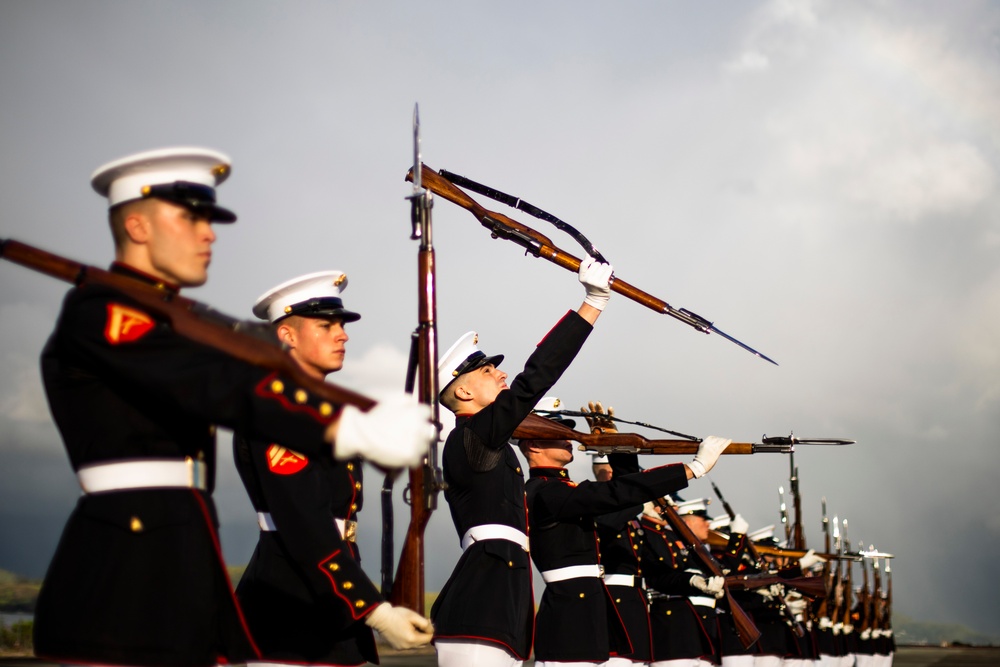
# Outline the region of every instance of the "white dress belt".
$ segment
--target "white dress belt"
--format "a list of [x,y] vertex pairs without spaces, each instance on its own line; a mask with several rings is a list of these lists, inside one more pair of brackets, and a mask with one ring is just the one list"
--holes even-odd
[[[334,518],[334,522],[341,536],[345,541],[356,542],[357,522],[339,518]],[[258,525],[263,532],[274,532],[278,530],[273,520],[272,515],[268,512],[257,512]]]
[[203,491],[207,490],[207,468],[205,463],[189,457],[182,459],[125,461],[84,466],[77,471],[77,477],[83,491],[88,494],[122,490],[161,488],[195,488]]
[[603,566],[596,564],[586,565],[570,566],[541,572],[543,580],[547,583],[551,583],[576,578],[604,578],[604,573]]
[[609,586],[622,586],[635,587],[635,575],[613,574],[604,574],[604,583]]
[[471,527],[463,536],[461,544],[463,552],[476,542],[486,540],[502,539],[515,543],[525,552],[529,552],[529,543],[528,536],[515,528],[501,524],[485,524]]
[[688,600],[694,605],[715,608],[717,601],[714,597],[704,596],[688,596]]
[[266,532],[270,532],[277,531],[277,528],[270,513],[268,512],[257,512],[257,520],[261,531]]

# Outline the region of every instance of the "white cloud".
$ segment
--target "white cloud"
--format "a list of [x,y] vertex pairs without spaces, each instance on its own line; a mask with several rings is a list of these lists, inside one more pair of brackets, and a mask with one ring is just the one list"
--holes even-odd
[[736,59],[730,61],[723,66],[726,71],[737,73],[748,72],[759,72],[768,69],[770,63],[767,56],[757,51],[745,51],[739,55]]

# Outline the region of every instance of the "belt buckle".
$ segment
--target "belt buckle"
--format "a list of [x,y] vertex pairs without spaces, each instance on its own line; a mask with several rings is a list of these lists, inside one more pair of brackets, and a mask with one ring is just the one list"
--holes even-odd
[[599,578],[603,580],[605,577],[605,568],[603,564],[599,564],[597,565],[599,573]]
[[201,490],[207,490],[206,467],[205,463],[192,457],[188,456],[184,460],[186,465],[188,478],[187,482],[189,488]]
[[346,541],[356,543],[357,527],[357,521],[349,520],[345,520],[344,534],[343,539]]

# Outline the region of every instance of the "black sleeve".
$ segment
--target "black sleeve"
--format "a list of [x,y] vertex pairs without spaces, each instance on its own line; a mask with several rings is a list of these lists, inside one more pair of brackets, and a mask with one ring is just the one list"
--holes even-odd
[[552,484],[552,491],[535,498],[532,510],[540,525],[568,518],[583,516],[596,516],[628,508],[687,486],[686,472],[683,466],[675,464],[652,469],[641,473],[627,475],[604,482],[586,481],[574,486],[567,484]]
[[506,446],[513,432],[545,394],[558,380],[582,347],[593,327],[575,311],[569,311],[543,339],[528,359],[524,368],[509,385],[509,389],[501,392],[493,403],[470,418],[467,427],[472,430],[483,445],[495,449],[501,449]]

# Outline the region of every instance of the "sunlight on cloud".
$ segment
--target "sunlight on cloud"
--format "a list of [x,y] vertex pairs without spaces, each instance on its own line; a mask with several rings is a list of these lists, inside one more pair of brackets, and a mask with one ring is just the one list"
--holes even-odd
[[397,393],[404,388],[408,357],[406,353],[388,344],[378,344],[367,350],[358,358],[352,358],[350,351],[343,369],[327,378],[333,382],[376,397],[378,394]]
[[750,72],[758,72],[766,70],[769,66],[769,60],[766,55],[755,51],[747,51],[741,54],[736,59],[725,64],[723,68],[727,71],[735,73]]
[[929,215],[964,212],[985,200],[993,190],[995,181],[993,170],[977,149],[971,145],[940,142],[930,142],[923,146],[897,145],[884,154],[873,155],[856,173],[849,186],[849,192],[858,203],[879,208],[896,220],[913,221]]

